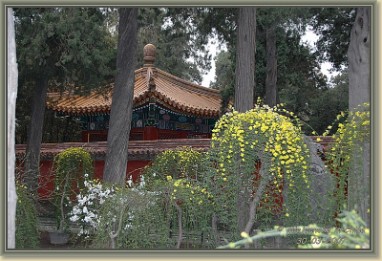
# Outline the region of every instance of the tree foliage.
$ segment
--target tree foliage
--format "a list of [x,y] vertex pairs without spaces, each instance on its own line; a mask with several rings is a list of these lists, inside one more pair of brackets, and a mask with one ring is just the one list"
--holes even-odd
[[307,114],[308,119],[306,122],[307,124],[304,129],[306,133],[310,135],[312,130],[315,130],[315,135],[324,133],[327,127],[327,126],[331,125],[335,131],[338,127],[338,122],[333,122],[340,113],[347,111],[348,107],[348,98],[349,94],[348,89],[348,75],[346,71],[342,72],[344,73],[339,74],[333,78],[331,82],[333,86],[329,88],[323,88],[318,90],[316,95],[307,101],[309,104]]
[[309,10],[313,17],[310,22],[310,24],[319,37],[319,38],[316,44],[317,48],[317,54],[322,62],[323,61],[327,60],[331,62],[336,70],[340,70],[342,66],[347,67],[348,64],[347,53],[350,41],[350,33],[355,17],[355,9],[343,7],[331,8],[324,7],[320,8],[311,8]]
[[[291,26],[287,28],[278,27],[275,29],[277,49],[277,99],[278,103],[283,103],[287,109],[294,112],[301,118],[309,124],[317,126],[310,121],[310,116],[316,114],[310,105],[323,89],[327,89],[326,77],[319,71],[320,65],[316,56],[309,48],[301,43],[301,32],[294,28],[300,25],[290,21]],[[229,101],[233,96],[234,77],[232,71],[236,67],[233,62],[236,55],[232,53],[232,49],[228,49],[217,56],[216,61],[216,77],[213,86],[222,90],[223,101]],[[266,94],[266,80],[267,74],[266,69],[267,65],[266,50],[266,42],[262,15],[260,8],[258,18],[259,21],[256,45],[256,68],[255,72],[256,86],[255,92],[257,97],[264,98]],[[324,129],[327,125],[321,124],[318,129]],[[320,109],[325,107],[326,103],[322,103]],[[331,122],[337,114],[334,114]]]
[[20,62],[21,76],[20,82],[22,86],[31,82],[39,75],[43,75],[57,87],[68,88],[67,84],[73,84],[77,87],[84,87],[75,91],[80,91],[85,87],[98,86],[105,76],[111,77],[112,73],[109,66],[111,58],[114,54],[111,38],[103,25],[104,16],[99,9],[91,8],[42,8],[38,9],[28,8],[15,9],[16,23],[16,39],[18,47],[18,61]]
[[112,75],[109,65],[113,52],[109,35],[103,23],[103,16],[99,9],[93,8],[16,8],[15,13],[17,56],[20,71],[19,84],[19,95],[17,101],[17,108],[21,108],[16,112],[20,123],[28,124],[27,133],[27,146],[25,166],[26,172],[25,178],[30,190],[36,193],[39,168],[40,148],[41,144],[45,110],[45,105],[48,87],[55,87],[61,90],[69,90],[72,85],[76,86],[75,91],[80,92],[95,86]]
[[141,67],[143,63],[143,58],[142,51],[144,46],[149,43],[154,44],[157,48],[155,66],[183,79],[198,83],[202,82],[202,73],[211,68],[210,61],[210,56],[205,46],[207,42],[207,36],[202,34],[196,30],[196,25],[200,19],[197,14],[199,13],[198,8],[139,8],[138,25],[138,36],[137,67]]

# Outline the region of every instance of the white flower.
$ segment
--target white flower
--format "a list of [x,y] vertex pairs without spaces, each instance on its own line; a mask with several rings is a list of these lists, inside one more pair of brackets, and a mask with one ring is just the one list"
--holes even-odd
[[70,217],[70,221],[75,222],[79,220],[79,217],[76,215],[72,215],[74,216]]
[[76,206],[75,205],[72,211],[72,214],[75,215],[81,214],[81,209]]
[[88,216],[87,215],[84,219],[84,222],[89,223],[92,221],[92,218]]
[[80,206],[85,205],[86,202],[88,198],[85,196],[83,198],[78,200],[78,203]]
[[85,205],[82,211],[82,212],[86,214],[87,212],[88,214],[88,210],[86,206]]
[[145,184],[144,176],[141,176],[139,188],[142,188],[140,189],[144,188]]
[[124,230],[127,230],[133,226],[130,224],[126,224],[126,227],[125,225]]
[[88,173],[84,174],[85,178],[88,178],[90,176],[87,174]]

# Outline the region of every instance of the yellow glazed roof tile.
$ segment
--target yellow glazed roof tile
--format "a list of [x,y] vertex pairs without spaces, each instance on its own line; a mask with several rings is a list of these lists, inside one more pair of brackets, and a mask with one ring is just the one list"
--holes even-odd
[[[218,117],[221,105],[221,97],[219,91],[197,85],[179,78],[154,67],[144,67],[135,71],[134,96],[134,106],[142,104],[153,98],[158,102],[170,109],[183,113],[209,117]],[[78,115],[105,113],[110,113],[113,84],[103,87],[103,95],[96,91],[92,91],[89,95],[83,96],[77,95],[73,95],[66,93],[59,95],[56,93],[48,93],[47,108],[56,111],[69,114]]]

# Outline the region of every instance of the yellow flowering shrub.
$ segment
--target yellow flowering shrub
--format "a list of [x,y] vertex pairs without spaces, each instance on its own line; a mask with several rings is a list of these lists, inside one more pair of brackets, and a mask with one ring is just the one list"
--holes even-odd
[[207,159],[207,158],[204,152],[200,152],[196,150],[189,147],[184,147],[174,150],[168,150],[163,152],[156,156],[152,164],[144,169],[143,175],[149,186],[155,181],[170,181],[170,179],[176,179],[183,178],[187,179],[198,180],[200,173],[205,171],[206,167],[204,163]]
[[55,173],[55,178],[56,192],[63,193],[70,195],[70,188],[64,189],[66,178],[71,182],[75,181],[77,186],[81,186],[83,182],[84,174],[93,175],[94,170],[93,161],[89,152],[82,148],[78,147],[72,147],[65,150],[56,155],[54,159]]
[[[308,208],[307,195],[312,187],[307,173],[308,167],[309,150],[303,140],[298,120],[293,114],[278,106],[273,108],[256,105],[254,109],[243,113],[233,111],[222,116],[213,130],[211,149],[211,154],[216,164],[217,174],[215,178],[217,185],[217,194],[227,194],[224,200],[231,200],[231,206],[235,209],[238,193],[245,186],[249,187],[250,193],[255,194],[262,179],[268,180],[267,189],[263,194],[260,208],[257,217],[264,215],[270,217],[265,212],[272,215],[280,214],[282,204],[283,216],[285,220],[301,223],[305,216],[304,211]],[[288,193],[287,197],[283,196]],[[235,219],[232,215],[231,219]]]
[[83,183],[86,173],[90,178],[93,174],[93,161],[89,152],[82,148],[78,147],[72,147],[65,150],[56,155],[54,159],[55,181],[55,188],[54,199],[57,210],[57,215],[58,230],[67,229],[68,225],[67,206],[69,200],[75,200],[76,196],[84,187]]
[[[370,142],[370,105],[367,103],[359,105],[354,111],[351,111],[347,114],[343,112],[337,116],[338,126],[336,133],[332,135],[334,140],[330,149],[327,154],[328,163],[332,171],[336,174],[338,187],[337,197],[339,210],[340,212],[342,207],[346,206],[347,196],[347,182],[350,169],[356,172],[354,176],[361,176],[365,163],[363,159],[364,146],[362,145],[366,142]],[[330,131],[330,125],[325,132],[324,136],[331,134]]]
[[208,188],[203,182],[203,174],[209,170],[209,163],[207,153],[197,151],[189,147],[186,147],[175,150],[168,150],[158,155],[150,166],[146,167],[143,173],[146,183],[146,188],[151,191],[159,191],[163,193],[164,206],[167,210],[166,213],[169,219],[177,225],[176,219],[177,213],[175,205],[181,208],[183,213],[182,218],[184,226],[183,229],[189,230],[198,229],[205,232],[208,228],[213,204],[213,197]]

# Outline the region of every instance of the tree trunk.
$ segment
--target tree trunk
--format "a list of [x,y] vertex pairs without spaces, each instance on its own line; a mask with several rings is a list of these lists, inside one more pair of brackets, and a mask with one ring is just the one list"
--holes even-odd
[[238,25],[237,32],[237,41],[236,66],[236,70],[235,74],[236,78],[235,95],[235,99],[234,106],[237,111],[244,112],[253,108],[254,94],[255,83],[254,79],[255,73],[255,52],[256,47],[255,43],[256,25],[256,7],[244,7],[239,9]]
[[124,184],[126,177],[126,173],[128,153],[128,144],[131,125],[134,85],[134,70],[135,66],[133,57],[135,56],[137,33],[137,15],[138,9],[123,8],[119,10],[120,15],[119,26],[119,39],[117,55],[117,72],[115,84],[113,92],[110,119],[110,124],[107,141],[108,146],[103,177],[104,181],[116,184]]
[[42,139],[43,125],[44,121],[45,105],[47,93],[48,85],[48,79],[42,75],[36,82],[32,103],[31,114],[31,118],[29,126],[27,141],[26,155],[25,164],[25,171],[24,180],[29,190],[33,195],[37,196],[38,182],[39,171],[40,157],[40,151]]
[[360,104],[366,102],[370,102],[370,41],[371,43],[370,34],[370,7],[363,7],[361,8],[357,8],[357,13],[355,21],[352,28],[348,52],[349,66],[349,110],[352,110]]
[[[238,25],[237,30],[237,35],[236,70],[235,74],[236,78],[234,108],[240,112],[244,112],[253,108],[254,98],[255,78],[255,51],[256,47],[255,43],[256,27],[256,7],[244,7],[239,9]],[[248,188],[248,184],[245,184],[247,180],[239,180],[240,188],[237,197],[237,225],[238,233],[244,231],[249,215],[250,190]],[[239,172],[237,178],[240,178]]]
[[15,35],[13,17],[13,10],[8,7],[8,62],[8,73],[7,77],[8,90],[7,94],[8,104],[8,120],[7,124],[8,138],[7,155],[8,153],[7,162],[7,201],[8,205],[7,222],[7,248],[12,249],[16,248],[15,241],[15,229],[16,209],[17,197],[15,183],[15,118],[16,108],[17,86],[18,73],[16,59],[16,52]]
[[[370,7],[363,7],[361,8],[357,8],[357,13],[355,21],[353,25],[348,52],[349,66],[349,110],[352,110],[364,102],[370,102],[370,41]],[[370,195],[371,191],[370,186],[370,140],[358,145],[363,147],[363,170],[353,166],[349,172],[348,181],[348,207],[351,209],[357,208],[360,215],[369,227],[370,225],[370,214],[368,213],[370,209]]]
[[276,43],[276,37],[275,30],[274,26],[269,26],[266,30],[266,78],[265,87],[266,91],[265,98],[265,104],[269,105],[270,107],[274,107],[277,103],[277,66]]

